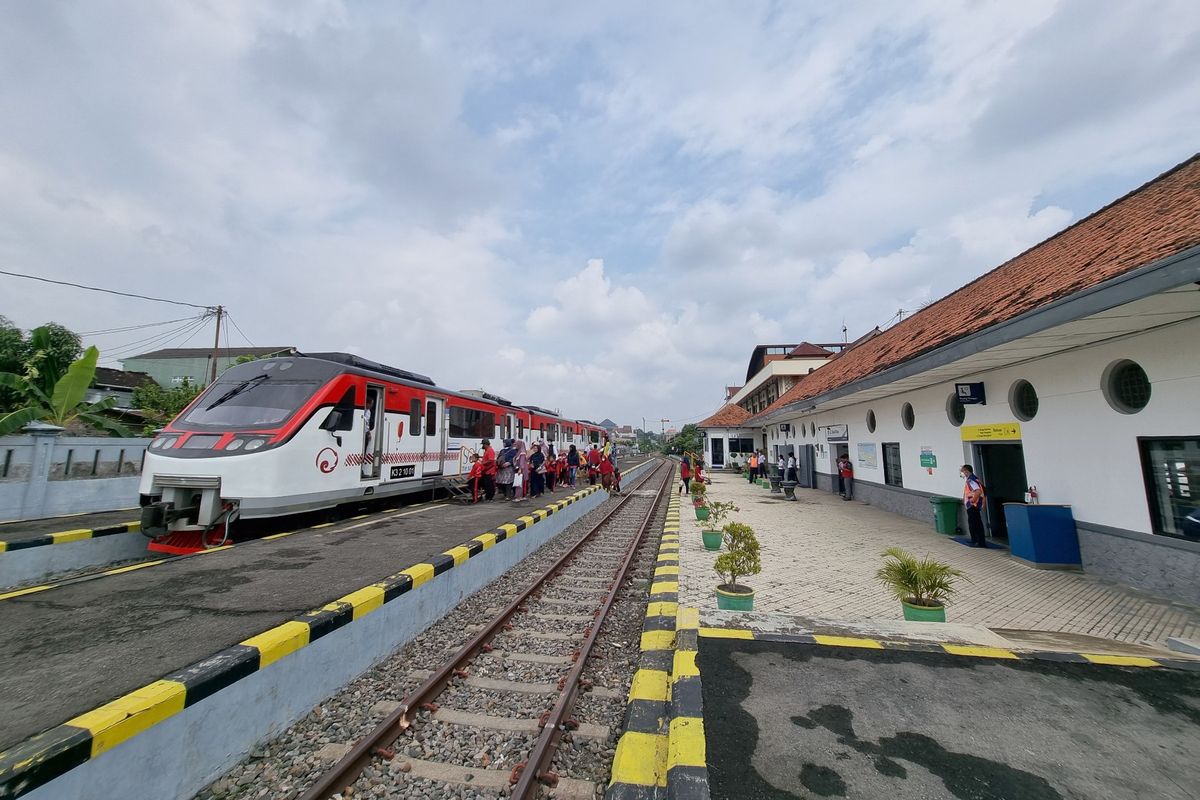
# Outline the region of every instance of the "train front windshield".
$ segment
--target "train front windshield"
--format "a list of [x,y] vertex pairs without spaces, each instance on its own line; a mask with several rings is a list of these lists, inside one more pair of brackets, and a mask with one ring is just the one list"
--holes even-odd
[[286,420],[315,393],[320,383],[311,381],[280,380],[277,376],[262,374],[245,380],[235,380],[224,376],[210,387],[184,416],[177,421],[186,429],[192,426],[237,430],[277,426]]

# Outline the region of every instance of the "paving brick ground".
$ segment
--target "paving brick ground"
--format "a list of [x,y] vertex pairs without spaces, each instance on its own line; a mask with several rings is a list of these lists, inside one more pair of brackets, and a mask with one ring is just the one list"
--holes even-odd
[[[736,502],[741,510],[732,517],[753,527],[760,542],[764,572],[745,581],[756,589],[755,611],[840,620],[902,620],[899,604],[873,578],[884,548],[895,544],[919,555],[930,554],[963,570],[970,581],[960,581],[957,599],[948,609],[949,620],[995,628],[1048,631],[1099,636],[1124,642],[1163,646],[1168,635],[1200,639],[1200,608],[1169,602],[1087,574],[1033,569],[1009,557],[1006,551],[971,549],[935,532],[930,522],[917,521],[819,491],[797,489],[798,502],[788,502],[734,475],[716,474],[709,489],[710,499]],[[716,554],[703,550],[699,525],[685,503],[680,538],[680,602],[703,609],[716,609],[713,587],[720,581],[711,568]]]

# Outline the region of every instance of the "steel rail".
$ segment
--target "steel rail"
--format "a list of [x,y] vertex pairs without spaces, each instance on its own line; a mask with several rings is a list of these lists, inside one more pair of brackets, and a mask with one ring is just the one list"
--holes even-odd
[[554,707],[541,722],[541,731],[521,770],[511,797],[524,800],[535,797],[539,783],[556,786],[558,776],[547,771],[578,699],[580,683],[587,660],[604,623],[629,572],[654,518],[657,508],[669,486],[672,471],[668,470],[668,478],[659,488],[651,504],[649,511],[631,542],[621,565],[597,614],[595,620],[587,630],[577,658],[566,678],[562,690]]
[[[352,784],[377,755],[387,758],[395,756],[389,747],[411,725],[422,706],[428,704],[441,693],[455,676],[464,674],[463,667],[477,656],[542,585],[556,575],[601,528],[608,524],[633,496],[632,492],[647,483],[672,463],[664,460],[625,494],[621,500],[577,542],[548,568],[528,587],[427,679],[407,696],[402,703],[326,772],[301,796],[299,800],[326,800]],[[648,517],[652,517],[662,492],[661,488]],[[600,628],[598,619],[591,624],[594,631]],[[582,656],[577,660],[580,665],[584,662]]]

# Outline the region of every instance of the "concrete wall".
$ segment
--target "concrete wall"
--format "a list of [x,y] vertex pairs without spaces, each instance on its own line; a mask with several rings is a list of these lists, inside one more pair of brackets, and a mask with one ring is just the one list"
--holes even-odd
[[[966,425],[1019,421],[1009,405],[1009,389],[1018,378],[1031,382],[1039,397],[1039,411],[1031,421],[1020,421],[1027,482],[1038,487],[1042,502],[1071,505],[1077,522],[1124,531],[1138,538],[1093,542],[1086,570],[1172,598],[1196,597],[1195,571],[1200,568],[1200,550],[1176,547],[1177,541],[1153,534],[1137,438],[1141,436],[1194,436],[1200,433],[1200,354],[1182,344],[1200,340],[1200,319],[1191,321],[997,370],[961,375],[938,385],[824,412],[801,414],[778,422],[792,422],[794,433],[781,434],[776,423],[769,427],[770,444],[812,444],[816,446],[819,472],[834,473],[835,447],[826,441],[825,425],[844,424],[849,427],[849,455],[854,462],[858,497],[924,519],[928,512],[918,501],[889,496],[884,484],[882,443],[895,441],[900,447],[903,488],[921,493],[960,496],[963,486],[957,472],[962,463],[973,463],[972,447],[948,418],[947,401],[954,391],[954,382],[983,382],[988,404],[966,406]],[[1150,404],[1138,414],[1123,414],[1110,407],[1100,387],[1106,367],[1122,358],[1140,363],[1152,383]],[[871,467],[858,459],[858,444],[874,445],[878,465]],[[916,422],[911,431],[901,424],[901,406],[912,403]],[[939,464],[931,470],[920,465],[921,448],[931,448]],[[875,413],[876,431],[867,431],[867,411]],[[1168,570],[1155,566],[1164,559],[1175,560]]]
[[146,438],[62,437],[52,430],[20,436],[0,437],[0,521],[43,518],[65,514],[82,513],[134,507],[138,505],[138,483],[144,453],[151,440]]

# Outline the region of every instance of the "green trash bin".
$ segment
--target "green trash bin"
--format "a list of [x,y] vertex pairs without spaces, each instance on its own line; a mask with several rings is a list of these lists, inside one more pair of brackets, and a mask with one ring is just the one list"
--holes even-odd
[[938,533],[949,535],[955,535],[958,522],[958,510],[960,502],[957,498],[942,496],[935,496],[930,498],[930,502],[933,507],[934,513],[935,528]]

